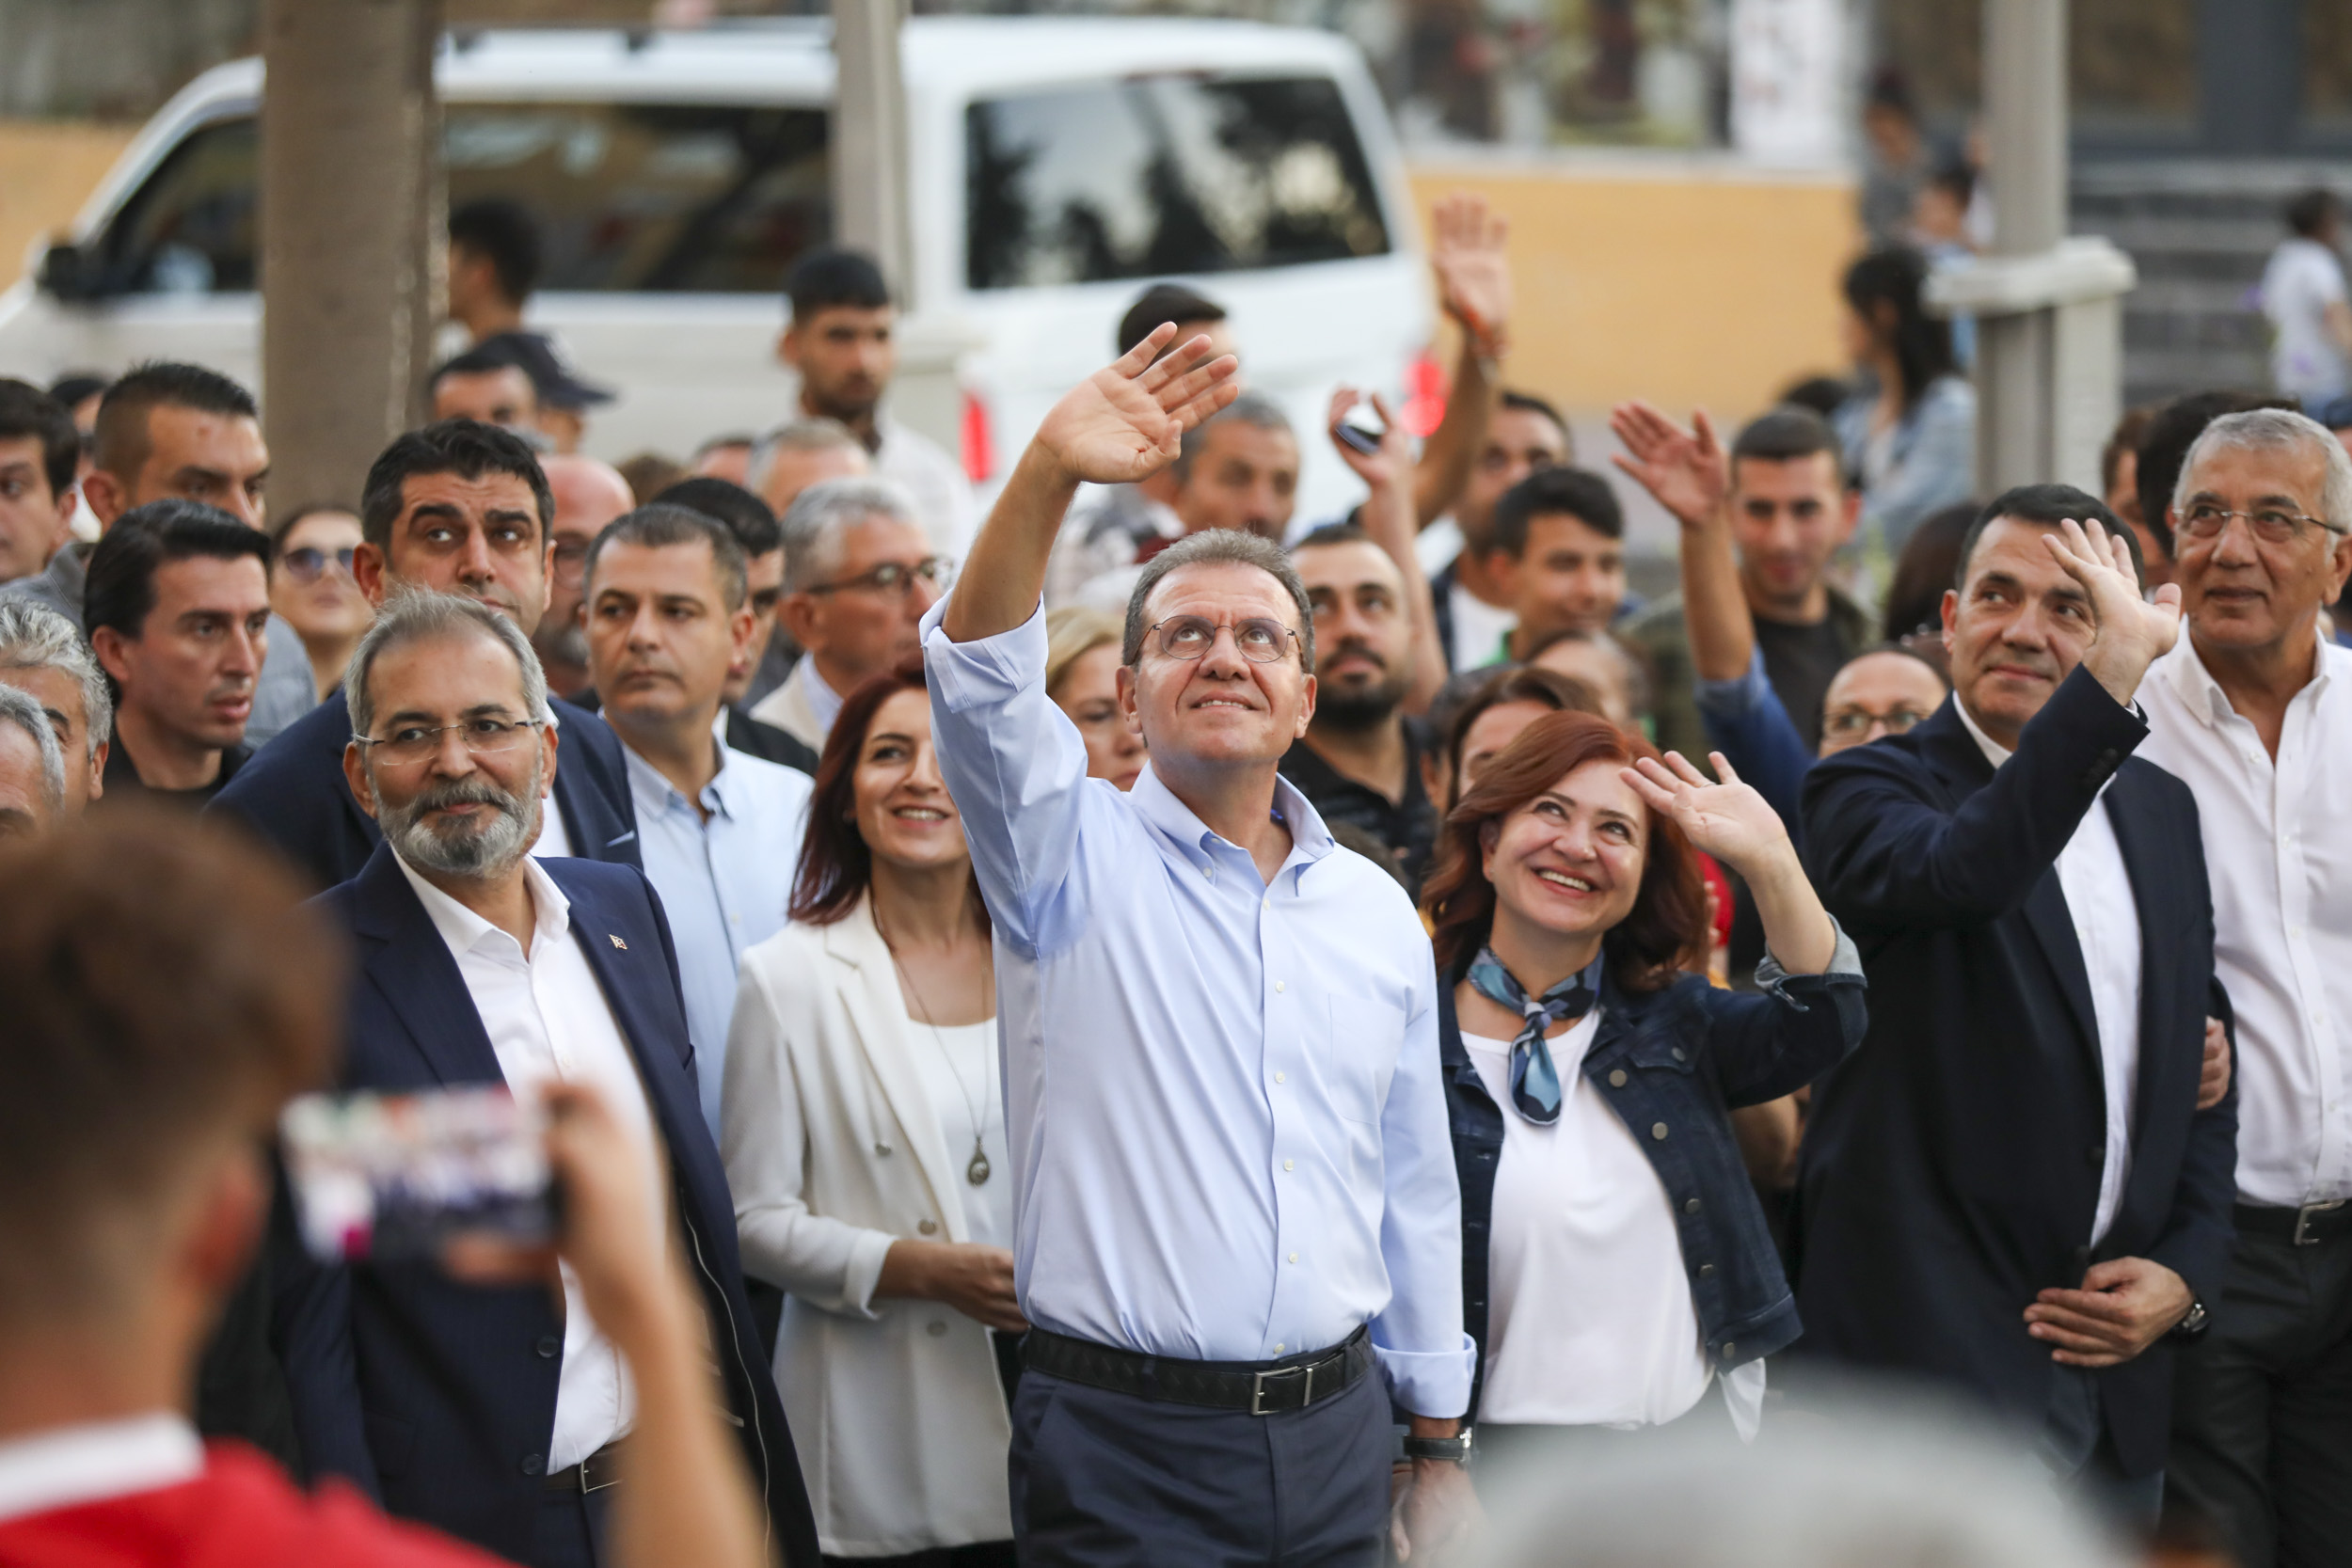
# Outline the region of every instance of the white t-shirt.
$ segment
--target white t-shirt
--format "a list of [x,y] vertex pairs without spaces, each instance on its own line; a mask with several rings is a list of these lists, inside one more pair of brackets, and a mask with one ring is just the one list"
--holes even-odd
[[[936,1112],[951,1171],[957,1180],[970,1243],[1009,1249],[1013,1243],[1012,1176],[1005,1132],[995,1021],[934,1028],[908,1011],[906,1033],[926,1093]],[[979,1148],[991,1169],[988,1180],[976,1187],[965,1179],[975,1148],[975,1110],[981,1119]]]
[[2344,354],[2327,328],[2327,306],[2346,301],[2346,284],[2341,261],[2331,248],[2312,239],[2295,237],[2280,244],[2269,261],[2260,288],[2262,307],[2275,332],[2271,369],[2277,388],[2310,400],[2341,396],[2347,390],[2347,366]]

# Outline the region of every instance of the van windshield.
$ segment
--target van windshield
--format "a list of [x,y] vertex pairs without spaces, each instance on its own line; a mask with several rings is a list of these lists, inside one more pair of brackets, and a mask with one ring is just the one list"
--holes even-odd
[[[793,258],[830,236],[832,220],[827,155],[828,116],[822,109],[666,104],[452,103],[444,108],[448,192],[453,207],[485,196],[516,199],[538,220],[542,233],[542,290],[776,293]],[[206,294],[257,288],[259,148],[255,119],[238,117],[202,127],[179,143],[119,211],[95,246],[101,291],[112,293]]]
[[976,101],[967,110],[967,280],[971,289],[990,290],[1285,266],[1384,254],[1391,248],[1370,169],[1337,84],[1328,78],[1221,78],[1172,73]]

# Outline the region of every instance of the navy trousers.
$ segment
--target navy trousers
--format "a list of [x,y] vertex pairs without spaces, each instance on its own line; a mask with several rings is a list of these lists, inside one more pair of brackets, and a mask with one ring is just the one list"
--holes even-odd
[[1011,1514],[1023,1568],[1370,1568],[1379,1560],[1387,1525],[1391,1433],[1389,1403],[1376,1368],[1343,1394],[1300,1410],[1265,1417],[1146,1400],[1057,1378],[1031,1368],[1024,1371],[1013,1407],[1009,1470]]

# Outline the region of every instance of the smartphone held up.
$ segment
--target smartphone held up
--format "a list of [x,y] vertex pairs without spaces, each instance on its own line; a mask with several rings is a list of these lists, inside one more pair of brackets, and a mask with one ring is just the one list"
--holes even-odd
[[460,1235],[484,1234],[522,1244],[546,1244],[555,1233],[545,1115],[537,1101],[520,1101],[501,1085],[399,1094],[305,1095],[288,1104],[280,1126],[300,1233],[309,1251],[323,1262],[394,1262],[436,1259],[447,1243]]

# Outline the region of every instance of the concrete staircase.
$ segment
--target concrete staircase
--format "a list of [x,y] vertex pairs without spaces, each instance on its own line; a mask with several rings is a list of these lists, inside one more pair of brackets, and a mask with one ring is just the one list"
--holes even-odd
[[2250,297],[2271,250],[2286,233],[2280,210],[2294,194],[2322,183],[2352,196],[2352,161],[2153,160],[2077,162],[2072,172],[2072,230],[2105,236],[2133,256],[2140,282],[2124,302],[2124,404],[2129,407],[2193,390],[2220,387],[2267,388],[2268,332]]

